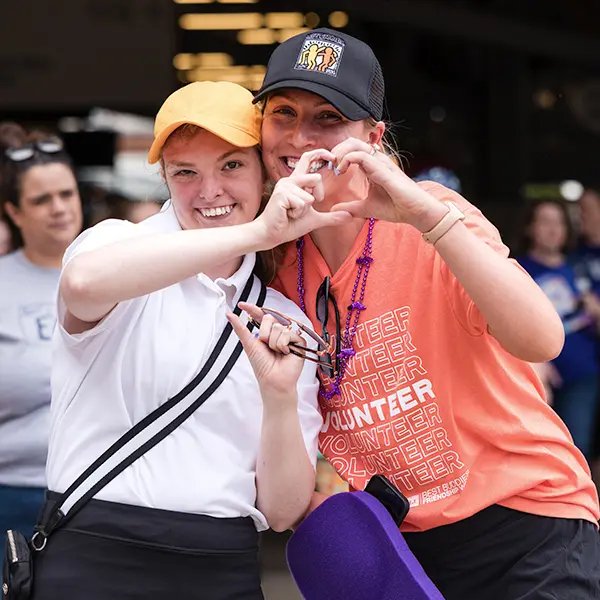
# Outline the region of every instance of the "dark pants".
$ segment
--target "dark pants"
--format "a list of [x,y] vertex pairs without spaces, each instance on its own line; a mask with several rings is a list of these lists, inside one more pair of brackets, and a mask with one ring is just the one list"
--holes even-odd
[[37,488],[5,486],[0,484],[0,538],[2,540],[7,529],[13,529],[21,532],[28,537],[32,535],[40,510],[44,501],[44,490]]
[[492,506],[468,519],[421,533],[403,533],[409,546],[429,576],[447,600],[587,600],[600,598],[600,536],[595,525],[587,521],[544,517],[523,513],[498,506]]
[[262,600],[258,563],[258,534],[251,518],[224,519],[144,508],[92,500],[71,521],[51,535],[45,549],[34,557],[34,591],[32,600],[176,600]]

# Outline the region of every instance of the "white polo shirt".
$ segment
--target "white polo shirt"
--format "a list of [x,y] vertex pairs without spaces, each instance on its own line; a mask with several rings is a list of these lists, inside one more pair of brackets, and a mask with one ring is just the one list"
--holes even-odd
[[[84,470],[129,429],[189,383],[200,370],[226,325],[226,312],[233,309],[255,264],[254,254],[245,256],[241,267],[231,278],[213,280],[202,274],[149,295],[121,303],[95,327],[81,334],[70,335],[63,328],[66,309],[62,301],[58,301],[59,326],[55,335],[52,378],[51,432],[47,468],[48,488],[63,493]],[[261,433],[262,401],[257,382],[247,356],[243,353],[221,386],[196,412],[165,439],[130,466],[96,495],[98,499],[147,507],[227,518],[252,516],[259,531],[268,527],[265,517],[256,507],[256,465]],[[78,254],[130,236],[181,230],[173,209],[169,206],[160,213],[138,224],[114,220],[105,221],[81,234],[66,251],[64,265]],[[318,435],[322,422],[317,400],[318,387],[314,363],[306,361],[298,386],[300,421],[309,458],[316,464]],[[310,325],[309,321],[295,304],[274,290],[268,289],[265,306],[276,309]]]

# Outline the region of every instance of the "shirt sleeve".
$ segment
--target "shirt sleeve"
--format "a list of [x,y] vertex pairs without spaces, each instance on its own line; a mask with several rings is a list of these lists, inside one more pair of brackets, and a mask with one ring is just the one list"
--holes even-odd
[[[465,216],[464,222],[467,228],[496,252],[512,264],[515,268],[527,273],[514,259],[509,258],[510,250],[503,242],[497,228],[489,221],[485,217],[482,212],[459,194],[439,184],[431,182],[427,182],[420,185],[428,192],[441,201],[449,201],[456,205]],[[464,328],[473,335],[481,335],[488,332],[487,323],[478,308],[440,256],[436,252],[435,256],[438,263],[441,278],[454,314]]]
[[[142,234],[142,230],[136,225],[128,221],[113,219],[107,219],[80,234],[67,249],[63,257],[62,273],[67,265],[76,257],[86,252],[92,251],[119,241]],[[145,302],[147,297],[137,298],[120,303],[107,315],[93,327],[81,333],[71,334],[65,330],[64,325],[67,310],[59,290],[57,299],[58,331],[62,339],[69,345],[74,345],[96,335],[112,327],[126,316],[135,307]]]

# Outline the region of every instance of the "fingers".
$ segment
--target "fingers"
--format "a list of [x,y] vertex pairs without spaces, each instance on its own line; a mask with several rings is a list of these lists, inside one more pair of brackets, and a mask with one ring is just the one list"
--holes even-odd
[[260,307],[256,306],[256,305],[244,302],[239,302],[238,306],[251,317],[260,324],[263,318],[264,314]]
[[[312,222],[313,226],[311,230],[326,227],[331,227],[345,224],[351,221],[353,217],[353,214],[345,205],[351,205],[358,204],[358,202],[353,202],[349,203],[344,203],[344,207],[340,204],[338,209],[332,208],[332,212],[327,212],[321,213],[313,210],[314,214]],[[364,202],[360,202],[361,206]]]
[[311,208],[314,201],[314,198],[311,197],[310,201],[306,201],[299,197],[294,195],[290,195],[288,199],[289,206],[288,211],[289,216],[294,219],[299,219],[307,213]]
[[359,164],[367,174],[375,172],[381,165],[380,161],[373,155],[361,150],[346,153],[341,159],[337,167],[338,172],[341,174],[346,172],[351,164]]
[[275,323],[272,327],[270,332],[268,344],[271,350],[280,352],[283,354],[289,354],[289,345],[292,333],[290,329],[279,324]]
[[[374,151],[374,146],[361,140],[354,138],[348,138],[333,148],[332,152],[336,157],[337,172],[340,173],[346,172],[350,164],[360,164],[366,171],[369,166],[373,169],[377,166],[393,170],[398,168],[392,160],[384,153],[380,151]],[[345,159],[350,156],[354,157],[346,164]],[[356,160],[359,157],[364,160]]]
[[362,200],[357,200],[355,201],[345,202],[334,205],[331,209],[331,214],[346,213],[356,218],[368,218],[366,206],[365,202]]
[[317,185],[321,178],[319,174],[313,174],[309,175],[303,175],[296,178],[292,176],[288,178],[280,180],[275,189],[284,195],[284,196],[291,193],[298,195],[308,200],[313,198],[312,194],[307,190]]
[[360,151],[370,154],[373,150],[373,146],[362,140],[355,138],[348,138],[334,147],[331,152],[334,154],[338,163],[347,154],[351,152]]
[[294,170],[294,175],[301,175],[309,173],[311,164],[319,160],[322,160],[326,162],[335,162],[336,158],[333,153],[324,149],[317,149],[312,151],[306,152],[302,155]]
[[234,331],[242,343],[245,350],[247,350],[254,341],[254,338],[252,334],[248,329],[242,320],[236,315],[234,313],[228,312],[226,316],[228,320],[232,326]]
[[310,192],[311,198],[319,202],[323,200],[325,194],[322,176],[321,174],[315,173],[316,174],[292,175],[288,180],[306,193]]

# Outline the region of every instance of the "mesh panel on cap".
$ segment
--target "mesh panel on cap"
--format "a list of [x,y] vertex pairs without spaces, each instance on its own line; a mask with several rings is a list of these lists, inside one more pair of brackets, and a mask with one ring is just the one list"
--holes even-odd
[[384,80],[382,70],[379,62],[375,57],[369,88],[369,94],[368,98],[369,104],[369,110],[374,117],[381,119],[383,114],[383,110],[385,90]]

